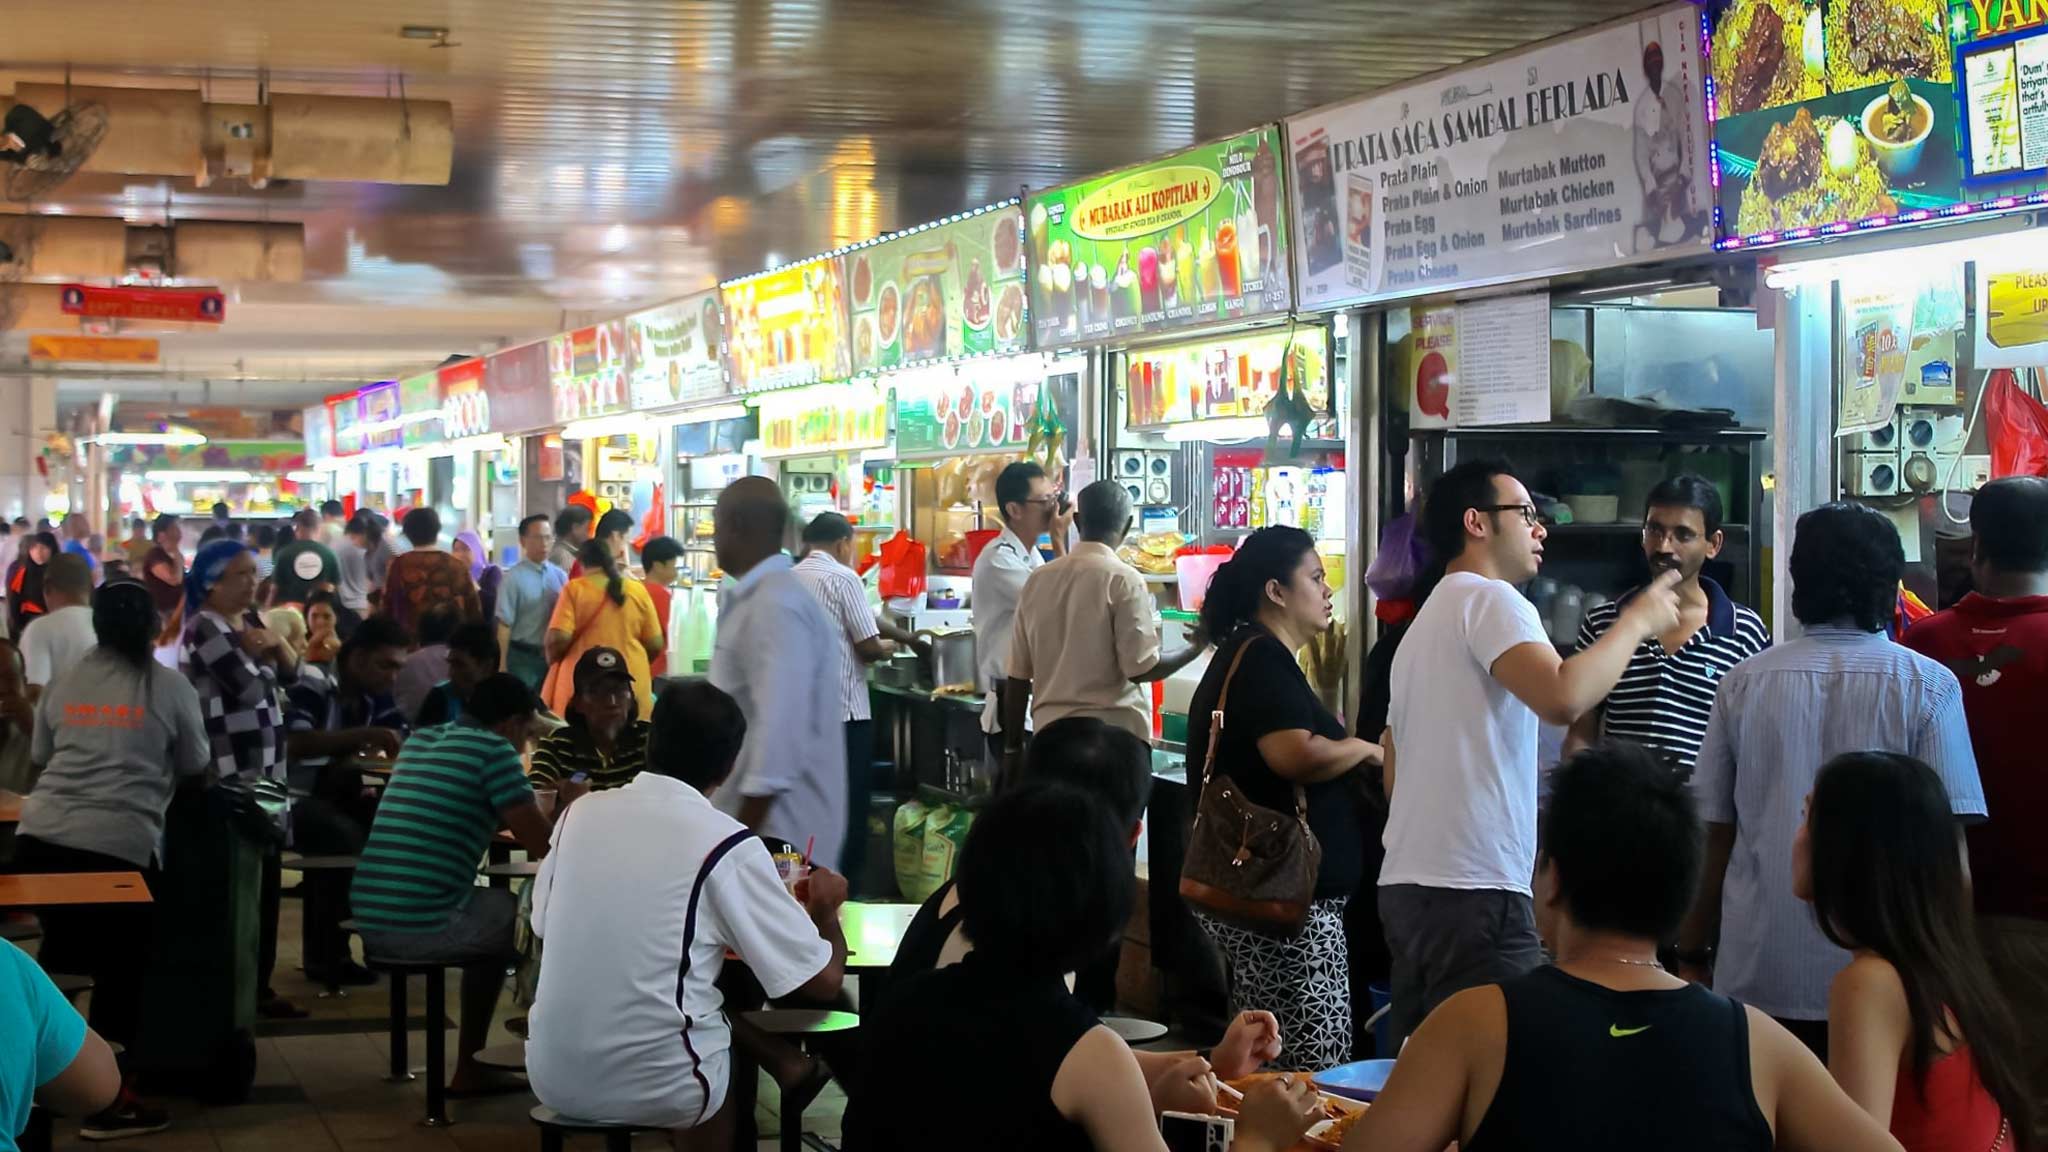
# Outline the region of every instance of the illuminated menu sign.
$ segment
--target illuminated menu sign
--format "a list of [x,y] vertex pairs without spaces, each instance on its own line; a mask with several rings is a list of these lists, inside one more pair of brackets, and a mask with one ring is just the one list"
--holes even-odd
[[1264,414],[1283,388],[1310,413],[1326,413],[1329,406],[1329,376],[1326,332],[1320,327],[1302,328],[1290,335],[1284,331],[1266,331],[1133,353],[1125,358],[1126,427],[1141,431],[1204,419],[1255,417]]
[[630,316],[625,321],[629,353],[628,357],[632,409],[639,411],[663,408],[726,395],[726,372],[721,354],[724,336],[717,292],[708,293]]
[[1285,311],[1291,304],[1287,222],[1282,201],[1281,140],[1278,127],[1268,126],[1134,168],[1031,196],[1025,226],[1033,268],[1030,295],[1031,319],[1040,348],[1132,337]]
[[357,416],[363,449],[370,450],[400,446],[402,442],[400,424],[402,415],[397,381],[386,381],[364,387],[357,392]]
[[302,426],[307,457],[312,460],[326,459],[335,455],[332,422],[328,407],[323,404],[303,409]]
[[888,407],[885,393],[870,381],[855,381],[763,395],[758,403],[761,455],[771,457],[849,452],[887,446],[889,432]]
[[853,374],[846,332],[846,309],[842,262],[836,257],[810,260],[721,286],[720,293],[728,326],[727,353],[736,388],[744,393],[843,379]]
[[627,411],[628,405],[625,329],[624,322],[612,321],[553,337],[548,341],[549,383],[555,420],[564,423]]
[[1025,273],[1023,257],[1023,209],[1014,203],[919,228],[846,254],[852,319],[853,363],[859,373],[965,356],[1023,351],[1030,335],[1025,329]]
[[486,361],[484,387],[489,397],[487,412],[490,432],[502,434],[526,433],[545,428],[554,422],[549,373],[549,349],[547,343],[535,342],[492,354]]
[[440,368],[438,373],[443,415],[443,429],[449,440],[480,435],[489,431],[491,411],[488,392],[484,388],[488,361],[482,358],[471,358]]
[[333,452],[334,456],[349,456],[359,454],[364,450],[363,437],[357,429],[359,423],[357,393],[351,392],[327,397],[324,403],[329,415],[329,421],[332,432]]
[[1698,12],[1689,4],[1674,6],[1288,120],[1290,188],[1295,200],[1297,284],[1300,306],[1320,309],[1705,253],[1713,243],[1713,199]]
[[401,442],[408,448],[430,445],[444,441],[441,391],[438,373],[430,372],[400,381],[399,386],[401,414],[405,422],[401,430]]

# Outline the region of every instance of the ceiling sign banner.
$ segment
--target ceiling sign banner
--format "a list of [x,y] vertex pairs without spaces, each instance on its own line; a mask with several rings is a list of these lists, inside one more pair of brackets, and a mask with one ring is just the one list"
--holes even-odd
[[724,335],[718,294],[714,291],[626,317],[626,326],[632,410],[641,411],[718,398],[728,393],[723,355]]
[[362,387],[356,394],[358,428],[365,451],[402,446],[402,417],[398,382],[386,381]]
[[156,364],[160,358],[159,340],[150,338],[108,337],[34,334],[29,336],[30,360],[40,362],[77,362],[115,364]]
[[843,264],[837,256],[807,261],[723,285],[720,290],[728,326],[727,351],[736,388],[744,393],[844,379],[853,374],[846,331],[846,311]]
[[1691,5],[1677,5],[1344,105],[1319,109],[1288,120],[1290,175],[1300,236],[1296,244],[1300,307],[1319,309],[1649,261],[1711,249],[1713,200],[1698,14]]
[[758,400],[761,455],[765,457],[851,452],[887,446],[889,434],[888,406],[885,392],[867,380],[769,394]]
[[484,387],[488,362],[486,358],[471,358],[440,368],[438,372],[442,411],[442,432],[451,440],[485,434],[490,431],[490,398]]
[[430,372],[400,380],[401,443],[408,448],[426,446],[444,441],[443,402],[438,372]]
[[1030,334],[1025,331],[1025,278],[1023,262],[1023,209],[1018,204],[986,209],[952,221],[927,225],[855,250],[844,257],[848,270],[855,372],[868,372],[963,356],[1024,351]]
[[1030,197],[1026,228],[1034,270],[1030,294],[1031,317],[1039,348],[1145,335],[1286,311],[1291,304],[1286,216],[1281,207],[1280,130],[1271,125],[1146,164]]
[[487,358],[483,385],[490,398],[488,404],[489,432],[502,434],[528,433],[555,425],[551,395],[549,350],[547,342],[535,342],[496,353]]
[[65,314],[89,317],[126,318],[219,324],[225,320],[225,297],[220,291],[211,289],[112,287],[66,284],[60,292],[61,309]]
[[557,422],[562,423],[628,411],[625,324],[616,320],[552,337],[547,344],[552,410]]

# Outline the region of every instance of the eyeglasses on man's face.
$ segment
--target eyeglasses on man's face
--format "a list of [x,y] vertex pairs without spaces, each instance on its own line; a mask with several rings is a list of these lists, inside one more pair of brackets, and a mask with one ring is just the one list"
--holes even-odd
[[1533,528],[1539,526],[1541,518],[1537,509],[1533,504],[1522,503],[1520,504],[1500,504],[1477,506],[1473,509],[1484,513],[1518,512],[1526,526]]

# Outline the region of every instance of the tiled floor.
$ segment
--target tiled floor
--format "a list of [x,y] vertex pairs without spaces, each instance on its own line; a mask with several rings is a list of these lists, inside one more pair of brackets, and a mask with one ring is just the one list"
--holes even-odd
[[[54,1146],[67,1152],[106,1147],[149,1152],[527,1152],[539,1148],[538,1133],[526,1116],[535,1101],[528,1093],[447,1103],[452,1126],[432,1130],[417,1125],[424,1112],[423,1084],[387,1084],[387,991],[383,985],[352,989],[344,999],[322,999],[298,970],[299,903],[287,897],[282,911],[278,990],[313,1013],[312,1019],[259,1030],[258,1069],[249,1101],[233,1107],[209,1107],[177,1098],[161,1101],[173,1114],[173,1127],[166,1132],[103,1146],[77,1140],[75,1121],[58,1121]],[[836,1142],[843,1097],[830,1087],[807,1112],[805,1130]],[[758,1121],[765,1151],[776,1147],[775,1086],[763,1080]],[[507,996],[494,1023],[493,1043],[514,1039],[503,1031],[503,1020],[516,1013]],[[413,1067],[424,1065],[424,1038],[416,1029],[410,1036]],[[666,1137],[644,1133],[633,1143],[636,1149],[667,1148]],[[450,972],[447,1002],[451,1014],[457,1005],[456,973]],[[424,998],[415,980],[408,1004],[416,1015]],[[598,1139],[570,1140],[570,1148],[596,1149]],[[456,1036],[450,1023],[447,1045],[452,1054]]]

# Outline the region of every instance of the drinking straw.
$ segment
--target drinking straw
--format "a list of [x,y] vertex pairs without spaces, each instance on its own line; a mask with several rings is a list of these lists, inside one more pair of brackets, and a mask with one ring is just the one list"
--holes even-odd
[[808,838],[804,858],[807,863],[812,859],[812,851],[815,844],[815,836],[813,835]]

